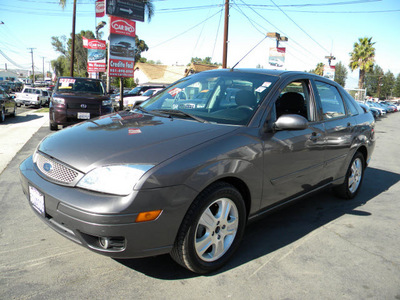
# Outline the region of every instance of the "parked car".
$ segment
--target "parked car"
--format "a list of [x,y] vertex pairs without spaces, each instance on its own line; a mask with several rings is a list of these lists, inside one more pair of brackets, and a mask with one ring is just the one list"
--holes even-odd
[[[49,226],[65,237],[95,252],[116,258],[133,258],[170,253],[176,262],[194,272],[203,273],[214,271],[226,263],[238,248],[247,222],[324,188],[332,187],[336,194],[346,199],[354,198],[360,190],[366,168],[371,158],[375,144],[374,119],[370,112],[366,113],[340,85],[325,78],[309,73],[254,69],[220,70],[202,72],[183,78],[148,100],[136,110],[124,111],[81,123],[48,136],[38,146],[34,153],[20,165],[22,188],[36,214]],[[235,105],[230,104],[234,96]]]
[[164,88],[151,88],[146,91],[140,96],[125,96],[124,99],[124,107],[130,109],[139,104],[143,103],[143,102],[162,90]]
[[16,103],[19,108],[22,105],[29,106],[33,106],[39,108],[45,105],[48,100],[48,92],[40,88],[34,88],[29,86],[25,86],[21,93],[16,93]]
[[14,117],[16,116],[16,103],[14,99],[14,96],[10,96],[4,89],[0,88],[0,123],[4,122],[7,115]]
[[60,77],[57,81],[51,99],[49,107],[50,129],[53,130],[57,130],[59,126],[69,126],[85,120],[111,113],[113,110],[112,101],[107,93],[102,81],[97,79],[68,77]]
[[366,113],[370,112],[373,116],[375,120],[376,119],[380,117],[380,112],[376,108],[367,106],[367,105],[362,102],[358,102],[357,100],[357,102]]

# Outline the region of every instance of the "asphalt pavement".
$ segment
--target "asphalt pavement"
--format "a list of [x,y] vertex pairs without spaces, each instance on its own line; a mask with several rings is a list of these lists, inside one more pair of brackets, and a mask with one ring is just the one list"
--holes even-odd
[[[377,144],[371,163],[366,172],[362,188],[355,200],[346,201],[336,198],[328,191],[322,192],[253,223],[247,227],[243,241],[236,256],[222,269],[209,275],[195,275],[175,264],[168,255],[133,260],[116,260],[96,254],[62,237],[47,226],[32,212],[20,187],[18,168],[20,163],[33,152],[40,140],[50,132],[46,122],[17,153],[0,175],[0,299],[210,299],[400,299],[400,199],[400,166],[398,160],[400,145],[400,113],[395,113],[376,123]],[[32,120],[25,122],[26,128],[38,119],[31,116]]]

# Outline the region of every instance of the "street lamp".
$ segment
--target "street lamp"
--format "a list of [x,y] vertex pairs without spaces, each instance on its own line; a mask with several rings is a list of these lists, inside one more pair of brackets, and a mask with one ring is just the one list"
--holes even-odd
[[288,40],[288,38],[284,36],[281,36],[279,33],[275,32],[268,32],[267,34],[267,38],[268,37],[276,39],[276,47],[277,49],[279,47],[279,43],[280,41],[285,42],[289,41]]
[[101,23],[100,21],[96,27],[96,39],[100,38],[98,37],[99,31],[101,29],[106,25],[106,22],[105,21],[101,21]]

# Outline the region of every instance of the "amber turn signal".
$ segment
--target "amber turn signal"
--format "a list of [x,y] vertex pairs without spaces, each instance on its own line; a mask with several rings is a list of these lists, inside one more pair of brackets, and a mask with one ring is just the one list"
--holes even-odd
[[163,210],[153,210],[155,211],[151,211],[143,212],[139,213],[135,221],[136,222],[145,222],[154,220],[158,218],[162,211]]

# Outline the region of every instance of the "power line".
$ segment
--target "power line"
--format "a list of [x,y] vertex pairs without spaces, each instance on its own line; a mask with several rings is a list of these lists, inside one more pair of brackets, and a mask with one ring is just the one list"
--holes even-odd
[[324,50],[328,53],[330,51],[325,48],[310,35],[302,28],[290,17],[277,5],[275,3],[273,0],[269,0],[287,17],[290,20],[304,33],[313,41],[318,45]]

